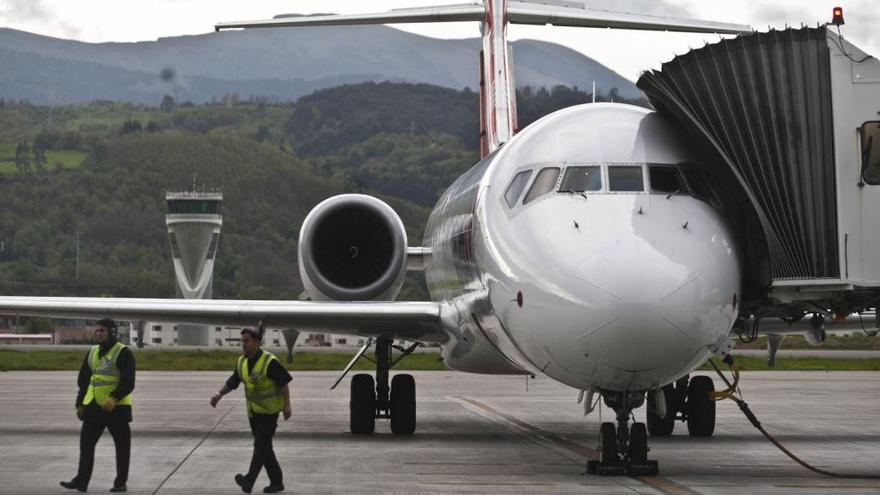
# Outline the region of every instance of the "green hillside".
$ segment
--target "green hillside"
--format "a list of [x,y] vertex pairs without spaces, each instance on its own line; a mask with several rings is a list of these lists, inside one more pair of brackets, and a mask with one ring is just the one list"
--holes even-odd
[[[273,104],[259,99],[243,102],[232,96],[210,105],[177,104],[169,96],[155,106],[102,102],[49,108],[0,100],[0,293],[14,295],[51,295],[172,297],[173,279],[164,220],[166,191],[191,189],[194,179],[200,189],[220,189],[224,194],[224,224],[214,283],[216,298],[296,298],[302,289],[297,270],[297,239],[302,220],[315,204],[334,194],[358,192],[377,195],[393,206],[406,224],[411,245],[418,245],[429,210],[445,187],[479,159],[477,94],[423,85],[369,83],[321,90],[294,103]],[[589,94],[566,88],[520,93],[520,104],[524,111],[521,127],[555,109],[589,100]],[[408,299],[426,298],[424,285],[416,274],[408,279],[402,297]],[[81,234],[79,278],[76,274],[76,232]],[[16,164],[17,151],[25,150],[31,165]],[[45,154],[45,165],[36,167],[37,147]]]

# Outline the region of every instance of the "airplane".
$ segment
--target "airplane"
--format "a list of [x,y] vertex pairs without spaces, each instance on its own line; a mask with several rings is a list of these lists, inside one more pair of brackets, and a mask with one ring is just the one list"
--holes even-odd
[[[480,59],[481,160],[455,181],[439,198],[428,220],[422,245],[410,248],[402,221],[392,208],[378,198],[357,194],[341,194],[317,204],[304,220],[299,237],[298,267],[310,301],[179,300],[173,299],[0,297],[0,313],[73,318],[112,318],[217,325],[259,325],[352,334],[369,338],[339,379],[373,346],[377,372],[352,376],[349,426],[354,434],[374,433],[376,418],[388,418],[394,435],[412,435],[416,425],[416,387],[411,374],[388,374],[397,362],[421,344],[440,344],[445,364],[459,371],[490,374],[543,375],[581,391],[588,411],[597,396],[616,412],[616,421],[600,425],[600,466],[624,466],[626,474],[657,474],[657,462],[648,458],[648,435],[670,435],[676,418],[673,392],[686,395],[686,419],[690,435],[711,436],[715,423],[714,383],[709,377],[689,375],[714,354],[724,357],[733,345],[730,337],[743,303],[741,254],[729,224],[706,196],[697,193],[701,157],[677,125],[651,110],[619,103],[593,103],[563,109],[519,130],[507,27],[510,23],[731,34],[752,33],[751,26],[594,10],[575,2],[486,0],[482,3],[396,10],[381,14],[301,16],[216,24],[215,30],[456,21],[480,21],[483,43]],[[423,270],[432,301],[395,302],[408,269]],[[630,421],[633,409],[649,403],[648,424]],[[408,347],[397,346],[395,340],[414,342]]]

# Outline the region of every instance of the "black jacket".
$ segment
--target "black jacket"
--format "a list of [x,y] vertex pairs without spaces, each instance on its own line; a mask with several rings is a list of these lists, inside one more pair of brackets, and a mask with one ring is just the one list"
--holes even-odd
[[[120,380],[118,386],[110,395],[119,400],[132,393],[135,385],[135,358],[127,347],[120,351],[116,364],[120,372]],[[103,404],[97,404],[94,400],[85,407],[83,419],[90,422],[96,422],[108,424],[132,421],[132,407],[127,405],[117,405],[111,413],[106,413],[102,408]],[[79,371],[78,380],[78,392],[76,400],[76,407],[80,408],[90,383],[92,373],[89,361],[89,353],[87,353]],[[106,350],[102,348],[99,355],[104,356],[112,346],[107,346]]]

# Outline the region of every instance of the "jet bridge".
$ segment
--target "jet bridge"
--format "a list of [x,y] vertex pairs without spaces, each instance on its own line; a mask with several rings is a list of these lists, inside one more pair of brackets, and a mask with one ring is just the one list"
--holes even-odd
[[719,207],[725,211],[738,233],[746,269],[742,311],[753,316],[796,316],[815,311],[842,314],[877,305],[880,292],[880,206],[880,63],[824,26],[747,34],[715,43],[674,58],[658,71],[645,72],[637,83],[658,111],[677,120],[705,151],[707,183],[713,186]]

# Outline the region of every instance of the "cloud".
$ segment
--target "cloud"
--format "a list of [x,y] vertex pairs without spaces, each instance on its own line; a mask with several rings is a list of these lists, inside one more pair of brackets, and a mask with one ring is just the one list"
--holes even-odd
[[45,0],[0,0],[0,22],[23,29],[69,39],[76,39],[83,33],[81,28],[60,18],[52,7],[47,5]]
[[597,0],[586,2],[587,7],[591,9],[634,13],[675,17],[691,17],[690,10],[686,5],[679,1],[655,0]]
[[[785,5],[778,4],[769,5],[763,0],[751,0],[747,8],[751,14],[749,21],[760,30],[764,30],[769,25],[780,29],[786,25],[797,27],[801,25],[814,26],[819,22],[827,22],[831,20],[831,7],[823,0],[814,0],[801,3]],[[843,35],[861,49],[875,56],[880,56],[880,32],[877,28],[880,24],[880,11],[876,7],[876,0],[858,0],[848,2],[844,12],[844,16],[847,23],[841,29]]]
[[42,0],[4,0],[5,7],[0,7],[0,14],[8,21],[14,21],[18,22],[40,20],[47,20],[51,15],[49,11],[45,6]]

